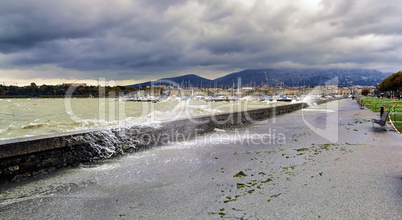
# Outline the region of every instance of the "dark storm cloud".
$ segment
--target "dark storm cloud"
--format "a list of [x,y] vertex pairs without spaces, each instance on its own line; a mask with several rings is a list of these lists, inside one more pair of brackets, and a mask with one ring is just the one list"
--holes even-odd
[[[77,71],[84,77],[97,76],[105,73],[114,74],[117,79],[125,79],[131,74],[160,74],[176,72],[190,71],[194,68],[204,67],[210,70],[230,70],[242,68],[260,68],[274,66],[328,67],[332,66],[388,69],[397,68],[401,60],[401,40],[402,28],[399,15],[402,8],[400,2],[392,0],[379,2],[375,0],[341,1],[322,0],[278,1],[263,0],[247,1],[238,0],[226,1],[189,1],[185,0],[167,1],[130,1],[126,0],[112,1],[93,0],[89,1],[80,1],[20,0],[20,1],[0,1],[0,68],[14,69],[36,67],[47,65]],[[56,72],[54,77],[61,77]]]
[[95,6],[71,3],[59,1],[2,1],[0,9],[0,51],[4,53],[16,52],[34,47],[43,42],[50,42],[56,40],[62,39],[66,40],[71,39],[79,39],[104,34],[104,31],[116,24],[125,20],[125,16],[115,17],[108,10],[102,10]]

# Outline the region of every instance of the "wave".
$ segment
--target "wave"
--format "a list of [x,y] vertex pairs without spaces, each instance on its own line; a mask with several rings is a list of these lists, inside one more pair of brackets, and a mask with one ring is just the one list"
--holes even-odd
[[186,100],[178,102],[171,110],[161,111],[163,110],[154,110],[147,114],[135,117],[127,117],[126,119],[122,120],[120,124],[128,123],[129,124],[147,124],[151,125],[154,124],[158,124],[162,122],[174,121],[174,120],[190,118],[201,116],[210,115],[222,112],[224,112],[218,109],[214,109],[210,106],[206,105],[192,105]]
[[34,129],[46,126],[48,127],[52,126],[50,124],[46,123],[29,123],[31,124],[21,126],[22,129]]

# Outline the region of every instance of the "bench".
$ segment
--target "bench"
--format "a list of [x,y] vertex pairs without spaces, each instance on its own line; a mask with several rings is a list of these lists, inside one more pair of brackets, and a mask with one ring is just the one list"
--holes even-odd
[[379,120],[377,119],[372,118],[371,120],[373,125],[374,128],[374,124],[378,124],[382,127],[385,127],[386,125],[389,114],[389,112],[385,111],[384,111],[380,119]]

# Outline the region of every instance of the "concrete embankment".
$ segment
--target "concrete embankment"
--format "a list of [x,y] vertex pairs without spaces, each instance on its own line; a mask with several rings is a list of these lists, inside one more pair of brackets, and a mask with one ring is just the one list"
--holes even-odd
[[60,134],[45,135],[33,137],[0,141],[0,184],[5,182],[18,181],[43,174],[48,173],[60,168],[76,166],[81,163],[89,162],[112,157],[157,146],[176,141],[187,140],[201,134],[213,131],[215,129],[226,129],[274,117],[274,116],[291,112],[307,107],[307,103],[296,103],[287,105],[273,107],[239,112],[218,114],[189,119],[184,119],[163,123],[155,127],[134,126],[128,127],[115,127],[93,130],[89,130],[77,132],[68,132]]

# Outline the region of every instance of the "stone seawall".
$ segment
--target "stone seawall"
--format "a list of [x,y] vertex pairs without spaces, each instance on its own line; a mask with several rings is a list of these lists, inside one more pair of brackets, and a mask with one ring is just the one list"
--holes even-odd
[[126,127],[114,127],[88,130],[76,132],[68,132],[60,134],[39,136],[0,141],[0,184],[7,182],[17,182],[32,177],[48,173],[64,167],[73,167],[86,162],[91,162],[153,147],[176,141],[187,140],[201,134],[213,131],[215,129],[226,129],[267,119],[279,115],[295,111],[307,107],[307,103],[297,103],[261,109],[230,113],[225,113],[163,123],[155,127],[136,126]]

